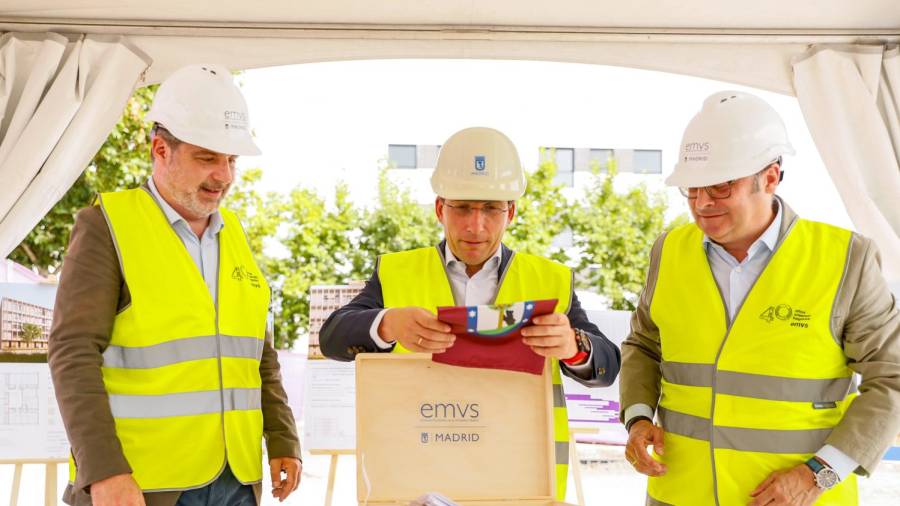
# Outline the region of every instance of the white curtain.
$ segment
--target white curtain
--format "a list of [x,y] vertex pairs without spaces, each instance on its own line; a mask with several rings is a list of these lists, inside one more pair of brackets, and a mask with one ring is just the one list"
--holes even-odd
[[894,287],[900,286],[900,149],[900,53],[896,46],[814,46],[793,64],[795,92],[812,136],[853,222],[861,233],[875,239],[881,252],[884,274]]
[[9,254],[73,184],[102,144],[117,121],[141,74],[149,66],[149,58],[120,37],[84,36],[69,38],[56,34],[22,34],[8,33],[0,36],[0,183],[0,259]]

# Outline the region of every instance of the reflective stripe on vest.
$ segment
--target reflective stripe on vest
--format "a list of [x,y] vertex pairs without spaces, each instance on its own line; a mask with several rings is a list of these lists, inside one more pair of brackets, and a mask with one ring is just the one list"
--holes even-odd
[[111,345],[103,353],[103,367],[136,369],[153,368],[193,360],[221,357],[247,358],[259,361],[262,355],[263,347],[263,341],[255,337],[219,336],[214,335],[189,338],[177,339],[150,346],[140,347],[127,347]]
[[[270,290],[254,260],[239,220],[227,210],[220,210],[225,225],[218,234],[219,262],[217,305],[213,299],[201,273],[158,205],[146,190],[138,189],[101,195],[100,206],[109,225],[132,303],[115,317],[109,345],[103,354],[102,374],[116,426],[116,433],[138,484],[144,491],[181,490],[202,486],[215,479],[227,463],[241,483],[255,483],[262,479],[262,422],[259,366],[262,355]],[[75,482],[75,465],[70,466],[70,481]]]
[[[832,310],[848,254],[850,232],[837,227],[796,219],[736,314],[734,322],[728,323],[725,307],[711,271],[702,242],[703,233],[694,223],[675,229],[664,239],[656,288],[650,308],[651,317],[659,328],[662,352],[662,381],[658,417],[665,431],[666,453],[659,459],[668,465],[667,475],[648,479],[648,504],[732,505],[748,503],[749,495],[771,472],[799,465],[820,449],[855,397],[851,371],[831,331]],[[856,505],[855,475],[820,497],[817,505]]]
[[[455,305],[449,281],[438,248],[430,247],[383,255],[379,259],[378,272],[385,308],[412,306],[422,307],[436,313],[437,307]],[[502,275],[494,304],[505,304],[526,300],[558,299],[555,312],[567,313],[571,302],[572,286],[572,274],[570,269],[558,263],[536,256],[520,253],[514,253]],[[558,361],[552,361],[553,407],[556,473],[556,493],[558,500],[565,500],[568,470],[569,446],[568,418]],[[393,350],[397,353],[410,353],[398,343]]]
[[227,388],[220,390],[198,391],[157,395],[109,395],[109,400],[113,416],[118,419],[131,418],[145,419],[150,418],[164,418],[176,416],[185,416],[205,414],[219,414],[223,411],[257,410],[261,408],[261,388]]

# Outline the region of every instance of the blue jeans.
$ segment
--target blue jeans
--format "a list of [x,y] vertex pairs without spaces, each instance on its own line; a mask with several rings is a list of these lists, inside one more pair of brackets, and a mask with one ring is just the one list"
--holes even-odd
[[218,478],[208,485],[204,487],[183,492],[175,506],[256,506],[256,499],[251,485],[242,485],[235,477],[227,464]]

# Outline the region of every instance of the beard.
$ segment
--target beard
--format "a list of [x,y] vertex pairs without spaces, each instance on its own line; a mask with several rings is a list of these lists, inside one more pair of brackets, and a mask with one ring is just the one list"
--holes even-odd
[[[226,195],[231,185],[212,181],[208,181],[203,183],[193,190],[181,190],[171,185],[169,191],[178,205],[190,212],[196,218],[204,218],[208,217],[217,211],[219,205]],[[204,198],[201,193],[205,190],[214,191],[222,191],[221,195],[213,200],[209,197]]]

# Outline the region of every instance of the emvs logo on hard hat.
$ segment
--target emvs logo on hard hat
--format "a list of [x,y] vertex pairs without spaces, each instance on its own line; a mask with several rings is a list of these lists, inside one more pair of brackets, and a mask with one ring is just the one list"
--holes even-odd
[[247,129],[248,118],[246,112],[225,110],[224,112],[225,128],[228,130],[236,129],[243,130]]
[[472,174],[481,175],[486,175],[486,157],[483,155],[476,155],[474,158],[474,166],[475,172]]
[[690,142],[683,145],[683,162],[694,161],[707,161],[710,150],[710,142]]

